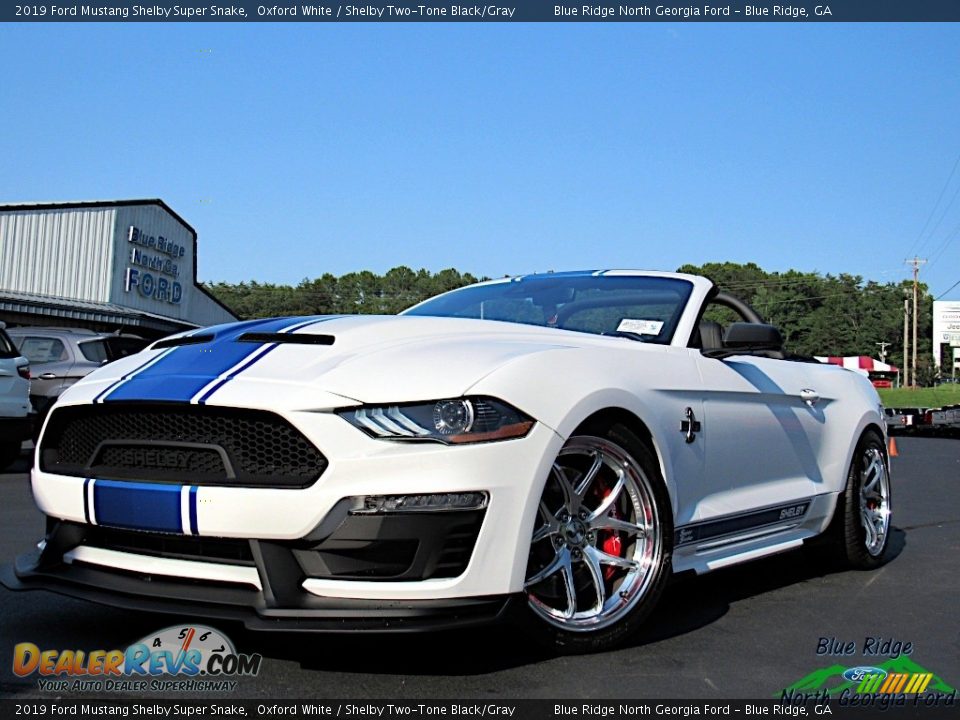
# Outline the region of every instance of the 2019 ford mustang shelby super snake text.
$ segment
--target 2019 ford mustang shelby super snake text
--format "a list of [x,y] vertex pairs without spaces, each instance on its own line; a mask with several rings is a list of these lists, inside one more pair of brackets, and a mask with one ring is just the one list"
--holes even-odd
[[[844,563],[870,568],[881,563],[887,545],[891,500],[883,411],[871,383],[856,373],[788,355],[779,334],[750,308],[697,276],[635,271],[596,271],[525,276],[478,284],[435,297],[397,316],[334,316],[256,320],[207,328],[168,338],[91,374],[64,393],[45,422],[32,475],[33,496],[48,520],[46,537],[2,576],[13,589],[42,589],[123,606],[242,620],[250,627],[316,630],[425,629],[520,616],[543,641],[570,652],[610,647],[635,629],[656,602],[671,571],[708,571],[794,548],[819,536]],[[715,306],[734,319],[725,329],[712,320]]]

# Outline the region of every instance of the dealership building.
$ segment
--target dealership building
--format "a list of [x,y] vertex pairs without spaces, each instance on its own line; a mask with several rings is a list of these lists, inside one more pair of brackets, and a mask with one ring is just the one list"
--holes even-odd
[[153,337],[236,320],[232,312],[197,283],[197,231],[160,199],[107,201],[30,204],[0,204],[0,320],[12,325],[85,327],[106,332],[120,331]]

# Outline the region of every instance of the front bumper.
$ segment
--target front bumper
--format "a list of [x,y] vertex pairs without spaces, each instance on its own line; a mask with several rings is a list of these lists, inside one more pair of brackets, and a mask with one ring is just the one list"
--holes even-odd
[[115,567],[107,569],[83,563],[65,561],[64,555],[69,554],[83,534],[83,527],[72,523],[54,523],[43,550],[22,555],[11,565],[0,568],[0,582],[13,591],[47,590],[67,596],[127,609],[236,621],[253,630],[347,632],[363,631],[394,632],[437,630],[496,622],[504,618],[511,600],[510,596],[489,596],[435,600],[396,601],[323,598],[303,590],[299,568],[288,548],[275,543],[251,541],[260,587],[230,582],[197,582],[188,578],[120,571]]
[[[330,459],[318,481],[303,489],[118,482],[60,475],[34,468],[31,478],[35,501],[50,520],[42,550],[19,557],[14,566],[0,570],[0,582],[14,590],[43,590],[120,607],[240,621],[252,629],[339,631],[386,631],[431,630],[493,622],[503,618],[510,600],[522,592],[532,531],[542,486],[563,440],[549,427],[537,423],[523,439],[458,446],[388,442],[370,438],[332,413],[294,412],[283,415]],[[374,548],[368,526],[353,525],[344,533],[346,508],[361,497],[484,493],[488,502],[470,532],[444,522],[441,515],[468,515],[464,512],[437,513],[438,523],[410,534],[408,527],[388,523],[374,533],[380,548]],[[242,563],[220,552],[166,553],[87,537],[110,528],[125,534],[244,547]],[[161,486],[182,498],[182,505],[165,501],[183,521],[182,528],[150,527],[152,495]],[[132,494],[148,493],[138,503],[98,506],[95,490],[101,483],[113,494],[118,486],[139,485]],[[470,548],[452,563],[449,538],[470,535]],[[392,574],[380,571],[387,560],[396,562],[396,549],[403,543],[412,549]],[[337,555],[351,554],[358,538],[368,555],[354,555],[337,571]],[[327,556],[310,555],[326,537],[341,543],[320,548]]]
[[[368,437],[332,413],[292,413],[284,415],[329,458],[329,464],[318,481],[304,489],[207,486],[179,486],[184,503],[166,502],[173,514],[182,512],[183,528],[172,531],[201,538],[230,538],[268,543],[297,542],[318,532],[347,497],[486,492],[489,502],[466,569],[455,577],[373,579],[306,576],[302,588],[318,598],[383,601],[439,600],[508,595],[522,591],[528,551],[542,486],[563,440],[544,424],[537,424],[525,438],[460,446],[388,442]],[[47,473],[36,467],[31,476],[36,503],[48,517],[74,523],[98,523],[97,509],[109,509],[111,514],[103,524],[132,530],[171,529],[148,526],[144,521],[152,501],[149,497],[139,508],[122,502],[111,508],[97,508],[94,480]],[[218,582],[223,570],[219,565],[209,575],[193,577],[198,581]],[[177,492],[178,486],[166,484],[166,488]],[[148,492],[163,484],[149,484]]]

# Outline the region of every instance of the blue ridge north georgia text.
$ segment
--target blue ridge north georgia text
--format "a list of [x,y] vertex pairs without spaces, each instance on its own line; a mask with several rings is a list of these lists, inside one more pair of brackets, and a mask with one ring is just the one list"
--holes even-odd
[[705,5],[701,6],[625,5],[610,6],[604,5],[554,5],[554,17],[563,18],[602,19],[632,17],[659,17],[683,19],[694,17],[755,17],[804,19],[812,16],[823,17],[833,15],[828,5],[816,5],[811,12],[806,6],[775,5],[771,6],[756,6],[747,4],[740,6],[719,6]]
[[[345,4],[258,5],[255,10],[235,5],[177,5],[171,6],[145,5],[115,6],[79,4],[16,5],[16,16],[57,18],[64,17],[139,19],[172,19],[179,20],[225,18],[265,18],[396,19],[400,18],[465,19],[513,19],[517,7],[490,5],[401,5]],[[829,5],[817,5],[812,8],[788,5],[756,6],[748,4],[740,6],[606,5],[563,5],[553,5],[553,16],[559,19],[599,20],[652,17],[675,19],[723,17],[806,19],[812,17],[830,17],[832,13]]]

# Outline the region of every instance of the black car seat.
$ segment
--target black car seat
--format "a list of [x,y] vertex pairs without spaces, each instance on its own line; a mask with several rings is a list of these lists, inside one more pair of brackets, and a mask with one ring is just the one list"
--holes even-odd
[[723,327],[718,323],[714,321],[704,320],[699,323],[700,348],[707,350],[721,349],[724,347],[723,342]]

